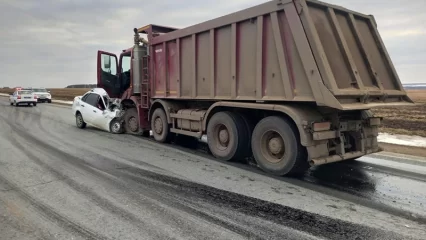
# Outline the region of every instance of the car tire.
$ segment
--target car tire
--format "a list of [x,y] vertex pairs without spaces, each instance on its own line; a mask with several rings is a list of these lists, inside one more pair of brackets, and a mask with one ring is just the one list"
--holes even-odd
[[49,103],[51,103],[51,100],[46,101]]
[[123,133],[123,124],[122,124],[120,119],[116,118],[114,119],[110,122],[110,132],[115,134],[119,134]]
[[13,102],[10,102],[10,105],[13,106]]
[[78,128],[83,129],[86,127],[86,123],[85,123],[82,115],[80,114],[82,113],[77,113],[76,116],[76,124]]

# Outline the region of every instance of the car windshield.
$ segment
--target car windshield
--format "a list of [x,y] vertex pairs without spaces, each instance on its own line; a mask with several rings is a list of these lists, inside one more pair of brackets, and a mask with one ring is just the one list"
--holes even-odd
[[33,92],[47,92],[47,90],[45,89],[33,89]]
[[18,91],[19,96],[20,95],[25,94],[31,94],[31,91],[27,90],[21,90],[23,91]]
[[104,95],[103,98],[104,101],[107,107],[108,107],[109,103],[109,98],[108,97]]

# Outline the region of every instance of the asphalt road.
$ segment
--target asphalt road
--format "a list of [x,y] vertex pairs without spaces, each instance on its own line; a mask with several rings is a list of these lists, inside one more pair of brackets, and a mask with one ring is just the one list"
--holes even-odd
[[70,108],[62,106],[39,104],[35,107],[10,107],[4,98],[0,98],[0,239],[422,239],[426,239],[425,202],[425,176],[419,173],[412,173],[363,162],[346,163],[314,169],[301,179],[270,177],[251,165],[222,163],[201,152],[173,145],[162,145],[140,137],[125,135],[114,135],[91,128],[81,130],[76,128]]

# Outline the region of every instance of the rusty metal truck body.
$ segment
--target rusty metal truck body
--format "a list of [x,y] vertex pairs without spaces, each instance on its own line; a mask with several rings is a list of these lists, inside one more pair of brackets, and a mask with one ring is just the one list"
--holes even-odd
[[[132,133],[145,133],[151,129],[156,141],[167,142],[174,133],[199,138],[206,136],[209,148],[213,155],[222,160],[234,160],[252,156],[263,170],[278,175],[298,173],[310,166],[351,159],[380,151],[377,141],[378,129],[381,119],[374,117],[369,109],[373,107],[405,105],[412,104],[401,84],[400,80],[379,33],[373,16],[361,14],[344,8],[313,0],[273,0],[245,10],[182,29],[150,25],[135,30],[135,47],[122,51],[119,64],[115,55],[99,51],[98,56],[98,86],[106,89],[112,97],[120,97],[127,107],[126,122],[126,131]],[[147,41],[143,40],[138,34],[146,34]]]

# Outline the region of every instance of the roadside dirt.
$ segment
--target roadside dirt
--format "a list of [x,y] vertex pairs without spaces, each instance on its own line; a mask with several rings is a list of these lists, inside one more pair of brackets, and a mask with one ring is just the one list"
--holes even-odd
[[382,126],[380,130],[387,133],[410,135],[415,135],[419,136],[426,137],[426,90],[408,90],[409,97],[417,104],[413,106],[397,107],[388,107],[378,108],[372,109],[376,116],[384,117]]
[[[52,97],[57,100],[73,101],[71,100],[73,100],[75,96],[79,96],[82,95],[90,89],[82,88],[50,88],[52,89],[47,89],[52,92],[51,93]],[[0,88],[0,93],[3,93],[8,94],[13,93],[14,89],[10,88]]]

